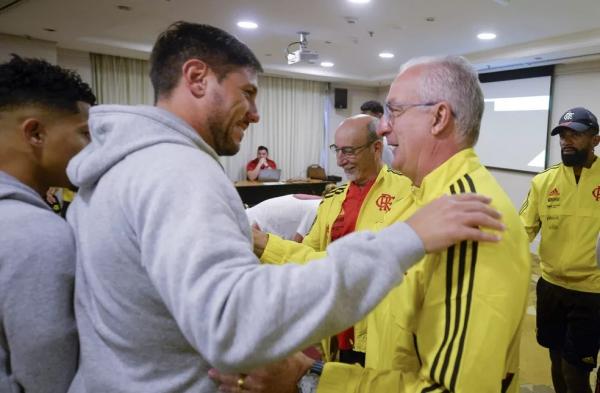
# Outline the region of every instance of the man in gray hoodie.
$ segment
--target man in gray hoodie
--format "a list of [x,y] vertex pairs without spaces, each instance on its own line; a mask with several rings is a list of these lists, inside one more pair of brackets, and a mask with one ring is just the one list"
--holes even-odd
[[25,59],[15,56],[10,61],[0,65],[0,392],[67,392],[77,368],[78,346],[73,309],[73,294],[75,263],[75,244],[69,225],[44,202],[43,197],[50,186],[70,187],[66,172],[67,162],[90,141],[87,123],[89,106],[95,103],[95,98],[90,89],[76,74],[41,60]]
[[151,53],[151,77],[157,101],[156,107],[99,106],[90,112],[92,143],[69,163],[68,176],[81,189],[67,214],[77,242],[76,316],[80,333],[81,357],[75,392],[214,392],[217,388],[206,375],[211,365],[227,371],[244,371],[281,359],[303,346],[339,331],[362,318],[392,288],[400,282],[405,271],[428,251],[444,248],[460,239],[496,240],[496,236],[475,228],[481,224],[502,228],[482,198],[474,196],[441,200],[412,217],[377,233],[354,233],[331,246],[325,259],[307,265],[261,266],[253,253],[250,227],[238,194],[219,163],[218,156],[237,154],[246,127],[259,120],[255,101],[260,64],[252,52],[232,35],[211,26],[177,22],[160,35]]

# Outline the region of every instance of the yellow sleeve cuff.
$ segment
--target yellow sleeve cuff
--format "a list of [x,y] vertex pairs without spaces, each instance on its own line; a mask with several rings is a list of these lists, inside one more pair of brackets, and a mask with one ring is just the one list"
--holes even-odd
[[359,385],[364,369],[357,365],[353,365],[334,362],[327,362],[324,366],[323,372],[319,380],[319,383],[317,387],[317,393],[348,393],[355,392],[355,388]]
[[323,251],[316,251],[312,248],[302,243],[298,243],[290,240],[286,240],[276,235],[269,234],[269,239],[260,260],[262,263],[275,264],[279,265],[289,263],[298,263],[302,264],[307,263],[312,260],[323,258],[327,253]]
[[270,233],[267,243],[262,255],[261,254],[260,260],[262,263],[275,264],[283,264],[287,262],[284,259],[286,252],[286,245],[287,241],[280,237],[276,235]]

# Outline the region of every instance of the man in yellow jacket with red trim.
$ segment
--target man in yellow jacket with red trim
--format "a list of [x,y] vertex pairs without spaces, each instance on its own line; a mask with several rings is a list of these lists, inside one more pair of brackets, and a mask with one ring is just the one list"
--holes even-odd
[[[428,255],[408,271],[403,283],[391,292],[368,317],[366,368],[334,362],[307,362],[302,359],[288,362],[277,370],[279,376],[267,387],[268,378],[263,377],[260,384],[244,385],[244,392],[288,392],[289,378],[296,375],[299,368],[309,370],[298,385],[302,393],[454,392],[459,393],[518,392],[518,363],[520,331],[525,310],[530,274],[530,256],[527,236],[511,201],[492,176],[479,161],[472,148],[477,140],[484,104],[477,73],[462,57],[450,57],[416,59],[404,65],[391,86],[387,99],[387,113],[379,129],[396,148],[393,166],[411,179],[413,186],[398,219],[404,218],[439,195],[473,192],[491,196],[493,206],[501,212],[506,229],[499,243],[463,242],[454,245],[443,252]],[[253,381],[261,378],[252,373]]]
[[539,252],[542,275],[537,284],[537,338],[540,345],[549,349],[553,383],[557,393],[576,392],[591,392],[588,375],[595,366],[600,340],[600,270],[597,265],[595,245],[600,229],[600,161],[593,151],[600,141],[598,122],[595,115],[585,108],[578,107],[568,110],[561,118],[558,126],[552,130],[551,135],[559,135],[562,163],[553,166],[533,178],[530,191],[521,209],[521,218],[531,241],[541,229]]
[[[291,262],[303,263],[323,256],[328,244],[344,235],[357,230],[378,230],[397,220],[402,212],[408,207],[406,201],[410,188],[410,179],[384,165],[381,160],[383,146],[381,137],[377,135],[377,119],[367,115],[357,115],[343,121],[336,130],[334,142],[329,148],[335,153],[338,166],[343,169],[350,182],[331,191],[325,195],[311,229],[301,244],[285,240],[271,233],[266,240],[265,234],[255,232],[255,250],[263,263],[280,264]],[[364,365],[367,332],[366,319],[337,336],[337,347],[339,351],[339,360],[345,363],[359,363]],[[331,360],[336,357],[331,351],[328,340],[323,341],[325,360]]]

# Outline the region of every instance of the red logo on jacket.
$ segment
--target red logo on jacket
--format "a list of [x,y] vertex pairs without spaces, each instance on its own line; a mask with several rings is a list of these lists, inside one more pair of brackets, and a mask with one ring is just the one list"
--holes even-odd
[[592,195],[593,195],[596,201],[600,201],[600,185],[599,185],[592,191]]
[[384,211],[387,212],[391,210],[391,205],[395,197],[388,194],[382,194],[376,199],[376,204],[380,211]]
[[558,196],[560,195],[559,191],[556,187],[547,195],[550,196]]

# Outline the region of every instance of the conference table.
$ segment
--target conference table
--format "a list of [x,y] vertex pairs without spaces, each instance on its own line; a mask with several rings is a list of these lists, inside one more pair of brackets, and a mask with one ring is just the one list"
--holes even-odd
[[249,181],[247,180],[235,182],[235,186],[243,202],[250,207],[255,205],[267,199],[284,195],[302,193],[302,194],[321,195],[327,184],[336,182],[311,179],[300,179],[298,180],[291,180],[280,182],[271,182]]

